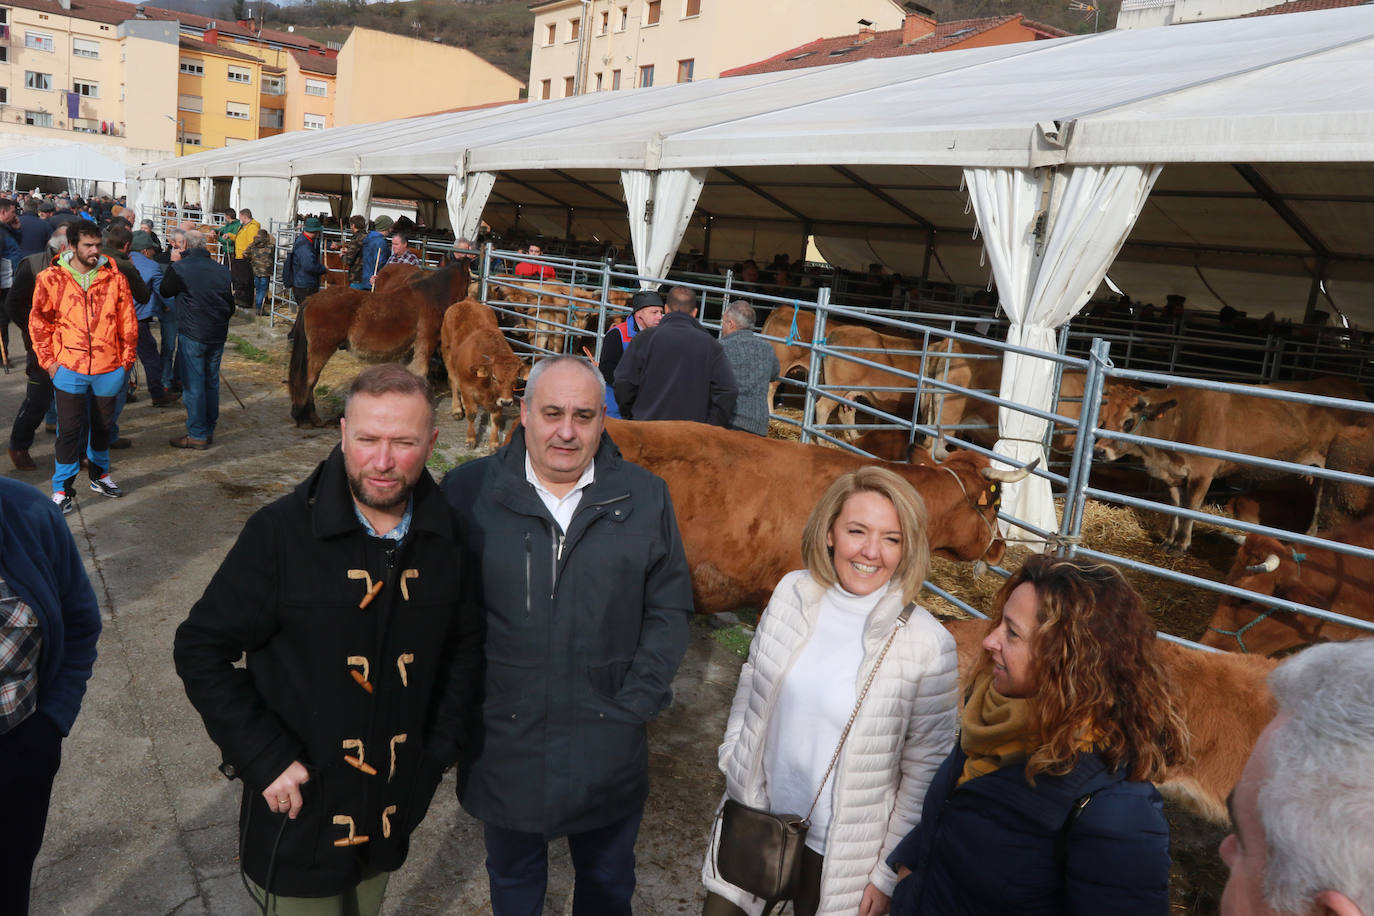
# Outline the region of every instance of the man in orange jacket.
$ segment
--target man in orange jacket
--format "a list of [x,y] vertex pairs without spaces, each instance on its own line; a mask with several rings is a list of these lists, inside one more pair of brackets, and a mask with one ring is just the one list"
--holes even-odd
[[[109,434],[118,395],[136,358],[138,327],[133,297],[127,281],[109,258],[100,254],[101,234],[95,223],[85,220],[69,223],[67,230],[72,249],[38,275],[28,322],[34,355],[53,380],[59,420],[52,500],[68,515],[74,510],[73,487],[79,471],[80,449],[85,443],[92,491],[117,499],[124,494],[109,475]],[[87,410],[88,395],[93,397],[95,410]]]

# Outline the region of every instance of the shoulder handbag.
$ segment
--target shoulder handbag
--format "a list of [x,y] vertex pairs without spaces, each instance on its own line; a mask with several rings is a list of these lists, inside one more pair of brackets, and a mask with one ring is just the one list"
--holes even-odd
[[725,881],[763,900],[774,901],[793,899],[798,889],[802,852],[810,825],[810,817],[833,770],[849,733],[877,672],[897,634],[907,624],[916,604],[912,601],[904,607],[865,682],[808,812],[804,817],[793,814],[778,814],[744,805],[727,797],[719,816],[721,826],[715,861],[716,870]]

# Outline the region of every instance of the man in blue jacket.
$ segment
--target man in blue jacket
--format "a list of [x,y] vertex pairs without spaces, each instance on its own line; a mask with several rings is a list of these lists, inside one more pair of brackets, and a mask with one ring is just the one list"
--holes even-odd
[[169,393],[163,384],[163,368],[157,340],[152,331],[152,320],[166,314],[168,306],[158,290],[164,273],[164,266],[156,260],[157,246],[152,233],[140,230],[132,235],[129,260],[151,292],[147,302],[135,305],[139,326],[138,355],[144,369],[148,390],[154,406],[159,408],[172,406],[179,398],[179,394]]
[[317,240],[324,227],[317,217],[309,217],[305,222],[302,231],[296,238],[284,269],[284,278],[298,306],[303,309],[306,300],[320,289],[320,279],[327,271],[320,258]]
[[28,912],[32,867],[42,842],[53,782],[60,763],[62,741],[72,730],[93,668],[101,622],[97,601],[84,569],[81,555],[58,510],[38,489],[0,477],[0,786],[4,786],[4,829],[0,831],[0,909],[21,916]]
[[457,515],[462,557],[476,573],[475,601],[485,621],[485,687],[480,732],[460,773],[458,792],[463,809],[483,821],[493,916],[537,916],[544,906],[549,840],[567,836],[575,872],[574,915],[629,916],[635,884],[634,847],[648,792],[647,721],[671,703],[671,682],[684,653],[693,605],[690,573],[665,481],[624,459],[604,430],[603,380],[594,365],[578,357],[565,356],[543,359],[531,371],[521,409],[521,426],[502,450],[448,473],[441,488]]
[[204,450],[212,443],[219,411],[219,369],[230,317],[235,309],[229,267],[214,261],[205,246],[205,237],[198,229],[184,233],[185,250],[182,257],[165,272],[158,289],[163,297],[178,297],[178,354],[183,364],[183,397],[187,412],[187,435],[171,438],[171,447]]

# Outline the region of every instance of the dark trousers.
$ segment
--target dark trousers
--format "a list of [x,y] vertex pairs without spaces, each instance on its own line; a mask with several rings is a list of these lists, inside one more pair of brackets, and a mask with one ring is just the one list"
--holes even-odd
[[[636,884],[634,848],[643,814],[642,810],[609,825],[567,837],[575,872],[572,916],[631,916],[631,901]],[[521,832],[484,824],[484,831],[493,916],[539,916],[543,912],[547,883],[547,860],[548,842],[542,834]]]
[[230,262],[232,288],[236,306],[246,309],[253,306],[254,291],[254,281],[252,268],[250,259],[234,257]]
[[148,391],[151,398],[160,399],[165,396],[166,390],[162,382],[163,368],[157,340],[152,332],[152,318],[139,320],[137,351],[138,357],[143,366]]
[[36,431],[53,403],[54,389],[49,374],[40,367],[35,359],[29,359],[26,364],[25,372],[27,377],[24,398],[13,424],[9,447],[18,450],[28,450],[33,444]]
[[[803,848],[800,885],[797,897],[792,901],[794,916],[814,916],[820,905],[820,886],[824,857],[807,847]],[[746,911],[724,898],[708,892],[703,911],[703,916],[747,916]],[[781,901],[767,903],[762,916],[767,916],[776,908],[781,910]]]
[[[121,368],[96,376],[85,376],[60,367],[53,380],[58,411],[58,436],[55,448],[56,469],[53,478],[53,492],[67,491],[79,472],[79,460],[84,446],[88,462],[88,471],[93,481],[109,472],[108,444],[111,440],[111,429],[115,427],[119,404],[118,397],[125,389],[125,374]],[[88,398],[94,403],[88,407]]]
[[0,831],[0,911],[23,916],[28,913],[33,864],[42,844],[52,787],[60,762],[62,736],[45,714],[37,711],[10,731],[0,735],[0,784],[4,789],[4,829]]

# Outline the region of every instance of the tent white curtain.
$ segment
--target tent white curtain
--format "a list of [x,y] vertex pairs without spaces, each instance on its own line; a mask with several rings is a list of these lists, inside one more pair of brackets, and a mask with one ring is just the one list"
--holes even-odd
[[67,178],[67,185],[69,194],[85,198],[89,198],[95,193],[96,185],[96,181],[92,179],[76,178]]
[[[622,170],[621,180],[627,207],[630,233],[638,273],[643,277],[663,277],[669,268],[681,242],[704,185],[706,169],[667,169],[658,171]],[[659,284],[641,280],[641,287],[652,288]]]
[[362,215],[365,219],[368,218],[372,195],[373,175],[356,175],[350,177],[350,181],[352,196],[352,211],[350,215]]
[[494,186],[496,175],[492,172],[472,172],[448,176],[446,200],[450,222],[455,238],[464,238],[475,240],[481,220],[481,215]]
[[[1098,287],[1134,224],[1162,167],[1158,165],[1120,165],[1112,166],[1075,166],[1049,169],[973,168],[963,170],[1003,307],[1010,321],[1008,344],[1055,353],[1055,330],[1080,310]],[[1000,397],[1048,412],[1053,402],[1054,362],[1009,352],[1003,360]],[[996,452],[1022,464],[1038,458],[1045,464],[1043,443],[1048,421],[1001,407]],[[1049,482],[1034,476],[1005,488],[1001,504],[1010,515],[1048,531],[1059,530]]]
[[229,207],[233,209],[236,213],[242,208],[241,203],[241,180],[238,176],[234,176],[231,180],[229,194]]
[[[143,216],[143,203],[140,199],[140,194],[143,189],[143,184],[132,172],[125,178],[125,197],[128,207],[132,209],[136,217],[134,221],[135,226]],[[148,216],[154,216],[150,212]]]
[[210,177],[201,177],[199,181],[200,205],[203,223],[208,221],[214,207],[214,180]]
[[291,177],[288,182],[285,207],[286,220],[290,223],[294,224],[296,218],[300,189],[300,179],[297,177]]

